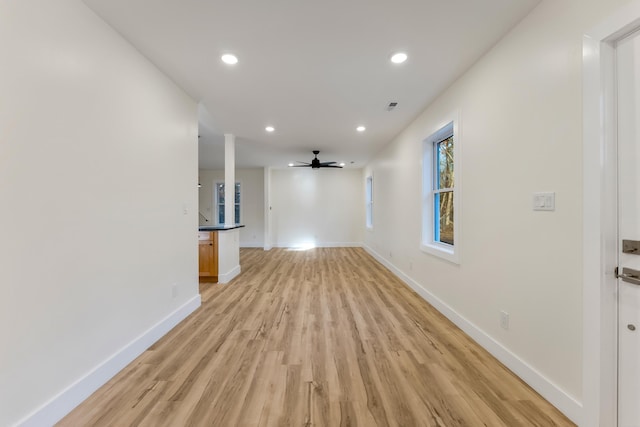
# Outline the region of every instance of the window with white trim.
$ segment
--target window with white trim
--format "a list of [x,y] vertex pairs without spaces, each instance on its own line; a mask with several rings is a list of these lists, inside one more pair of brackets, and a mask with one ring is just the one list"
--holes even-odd
[[366,199],[366,226],[369,230],[373,228],[373,176],[371,175],[366,177],[365,195]]
[[[225,224],[225,184],[218,182],[215,187],[216,213],[216,217],[218,220],[218,224]],[[241,224],[240,217],[240,183],[236,182],[235,186],[234,205],[234,224]]]
[[459,146],[460,142],[457,133],[457,122],[453,120],[423,141],[423,222],[421,247],[424,251],[459,264],[459,244],[460,240],[459,213],[460,173]]

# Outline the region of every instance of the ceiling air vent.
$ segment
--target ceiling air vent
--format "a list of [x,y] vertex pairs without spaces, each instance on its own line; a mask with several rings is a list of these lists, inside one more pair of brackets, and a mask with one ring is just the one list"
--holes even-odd
[[399,102],[391,102],[386,106],[387,111],[393,111],[396,107],[398,103]]

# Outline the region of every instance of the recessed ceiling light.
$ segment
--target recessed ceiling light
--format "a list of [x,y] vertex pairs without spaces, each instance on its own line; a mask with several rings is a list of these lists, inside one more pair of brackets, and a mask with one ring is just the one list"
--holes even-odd
[[400,52],[399,52],[392,55],[391,60],[394,63],[399,64],[405,62],[407,59],[408,58],[406,53]]
[[221,56],[221,60],[225,63],[231,65],[233,65],[237,63],[238,62],[238,58],[235,55],[231,54],[225,54]]
[[265,130],[268,132],[274,132],[275,128],[272,126],[268,126],[264,128],[266,129]]
[[339,165],[339,166],[344,167],[346,164],[343,162],[342,161]]
[[289,163],[288,165],[289,167],[293,167],[294,165],[294,163]]
[[359,126],[355,129],[359,132],[364,132],[366,130],[365,126]]

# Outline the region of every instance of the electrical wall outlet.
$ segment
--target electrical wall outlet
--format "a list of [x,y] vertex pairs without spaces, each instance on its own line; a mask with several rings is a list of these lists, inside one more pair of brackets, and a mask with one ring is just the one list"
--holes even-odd
[[508,313],[505,311],[500,311],[500,325],[503,329],[508,330],[509,328],[509,313]]

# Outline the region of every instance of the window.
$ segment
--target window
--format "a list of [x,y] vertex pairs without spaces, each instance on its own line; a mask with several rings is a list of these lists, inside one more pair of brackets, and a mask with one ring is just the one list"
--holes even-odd
[[444,140],[435,143],[434,150],[435,154],[434,158],[435,180],[434,190],[434,207],[435,211],[434,220],[434,241],[446,244],[454,245],[454,212],[453,199],[455,182],[454,181],[454,153],[453,134]]
[[459,217],[460,169],[459,149],[460,141],[456,131],[456,122],[452,121],[426,139],[423,143],[423,212],[422,247],[424,251],[459,264],[460,229],[458,218]]
[[[216,206],[217,212],[218,224],[225,224],[225,183],[217,183],[215,189],[215,194]],[[241,224],[240,217],[240,183],[236,182],[235,187],[235,195],[234,200],[235,210],[234,208],[235,213],[234,224]]]
[[366,196],[366,227],[370,229],[373,228],[373,176],[368,176],[366,179],[365,198]]

